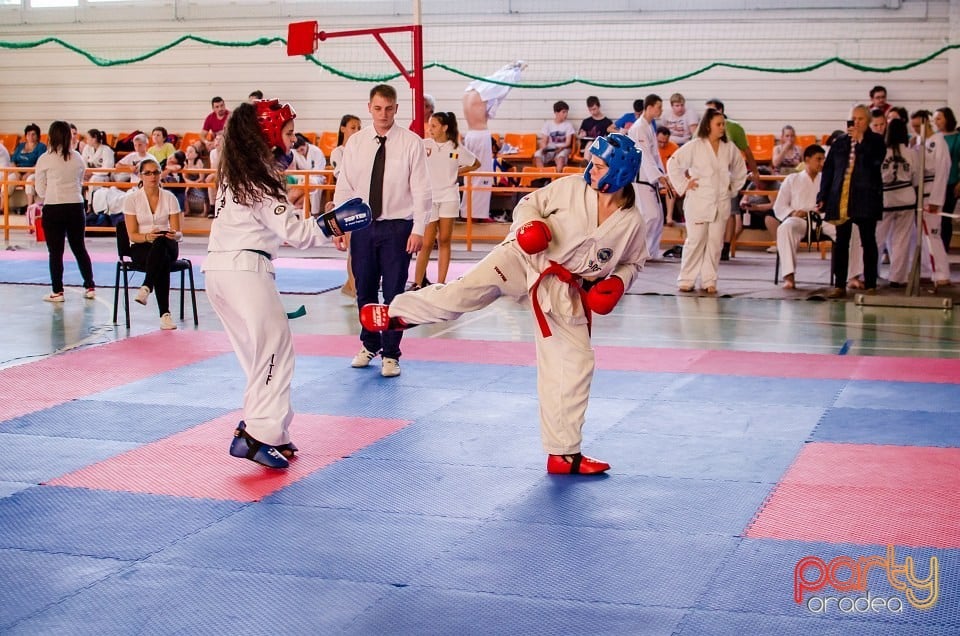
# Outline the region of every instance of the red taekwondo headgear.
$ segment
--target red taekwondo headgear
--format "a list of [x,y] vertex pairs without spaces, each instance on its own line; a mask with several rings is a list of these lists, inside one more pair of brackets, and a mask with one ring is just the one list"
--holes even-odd
[[271,148],[276,147],[283,149],[282,129],[286,123],[296,118],[296,113],[289,104],[282,104],[276,99],[260,100],[255,102],[258,124],[267,143]]

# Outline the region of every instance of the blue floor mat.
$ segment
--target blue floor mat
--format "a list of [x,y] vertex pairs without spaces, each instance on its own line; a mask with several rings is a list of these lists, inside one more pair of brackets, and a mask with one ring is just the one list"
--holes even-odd
[[28,489],[0,500],[0,547],[92,556],[108,559],[136,560],[144,558],[233,513],[243,506],[239,503],[120,492],[46,486]]
[[[278,290],[282,293],[315,294],[339,288],[346,280],[345,270],[276,268],[276,279]],[[21,261],[5,260],[0,267],[0,283],[50,285],[49,263],[44,260],[25,260]],[[102,289],[112,289],[116,279],[116,262],[93,262],[95,283]],[[68,260],[64,265],[64,285],[69,286],[81,286],[83,282],[76,263]],[[205,289],[205,278],[198,265],[194,263],[194,281],[196,290]],[[131,290],[135,291],[143,281],[143,273],[131,273],[128,280]],[[180,274],[172,274],[171,279],[171,289],[179,289]],[[189,276],[185,280],[189,286]]]
[[833,408],[827,410],[812,436],[812,441],[911,446],[960,447],[960,419],[954,413],[947,413],[861,408]]
[[[351,634],[389,634],[393,636],[411,636],[469,634],[598,634],[644,636],[659,636],[672,633],[685,612],[676,609],[522,597],[431,588],[408,587],[395,590],[377,605],[366,610],[351,626]],[[538,576],[534,568],[528,576]]]
[[[390,586],[244,572],[145,564],[136,564],[123,572],[112,575],[76,593],[22,622],[6,634],[73,634],[110,635],[229,634],[233,636],[259,636],[265,634],[343,634],[363,611],[394,589]],[[70,563],[65,556],[60,561]]]
[[[9,634],[14,633],[10,628],[17,622],[47,607],[53,606],[91,584],[123,569],[130,564],[121,560],[26,550],[0,548],[0,581],[4,581],[0,595],[0,633]],[[21,633],[67,633],[62,630],[39,630],[27,629]],[[75,627],[80,614],[74,614],[69,618]]]

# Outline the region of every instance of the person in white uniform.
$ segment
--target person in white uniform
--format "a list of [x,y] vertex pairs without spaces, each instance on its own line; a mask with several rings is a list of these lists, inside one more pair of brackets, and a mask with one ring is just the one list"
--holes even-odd
[[[207,256],[203,265],[209,300],[223,325],[247,379],[242,420],[235,431],[229,454],[272,468],[288,468],[288,460],[298,449],[290,440],[289,428],[293,415],[289,392],[294,370],[294,353],[288,320],[275,283],[273,261],[282,243],[302,249],[323,243],[325,234],[317,224],[298,220],[286,198],[284,176],[277,159],[290,150],[295,137],[293,108],[274,99],[240,104],[227,121],[217,176],[216,216],[211,226]],[[327,220],[334,211],[320,216]],[[369,223],[369,208],[365,208],[366,218]],[[363,209],[353,216],[363,216]]]
[[428,119],[428,137],[423,140],[431,182],[432,198],[432,211],[425,230],[423,247],[417,255],[413,287],[418,288],[427,284],[426,271],[435,240],[438,244],[438,259],[437,282],[445,283],[451,258],[451,239],[455,221],[459,213],[460,199],[458,177],[479,167],[479,161],[470,151],[458,144],[459,133],[456,116],[451,112],[437,112]]
[[[338,133],[337,145],[330,153],[330,164],[335,180],[339,178],[344,148],[344,144],[353,134],[361,129],[361,119],[353,114],[346,114],[341,117]],[[349,250],[347,245],[348,254],[346,267],[347,273],[347,280],[341,287],[341,293],[350,297],[356,297],[356,287]]]
[[[500,105],[509,93],[512,87],[504,84],[497,84],[482,80],[475,80],[468,85],[463,96],[463,109],[468,131],[464,134],[463,146],[480,160],[480,171],[493,172],[493,161],[492,138],[488,126],[488,120],[494,118]],[[472,191],[470,212],[473,219],[489,220],[491,190]],[[515,83],[519,81],[521,73],[528,66],[521,59],[503,67],[487,79],[508,83]],[[493,181],[490,177],[472,179],[473,185],[479,188],[491,188]],[[462,209],[465,216],[467,210],[465,197]]]
[[[812,237],[818,225],[822,234],[834,240],[836,236],[836,225],[815,221],[816,199],[820,188],[821,174],[825,157],[824,147],[814,144],[805,149],[803,155],[804,171],[792,173],[783,181],[775,199],[773,211],[780,224],[777,230],[777,247],[780,258],[784,289],[796,289],[796,257],[800,243],[808,237],[808,230]],[[849,275],[855,277],[862,273],[862,258],[857,237],[857,249],[851,251]]]
[[939,109],[932,117],[938,129],[935,133],[930,123],[931,114],[926,110],[915,111],[911,116],[911,123],[917,136],[913,138],[914,147],[919,146],[921,133],[924,139],[924,189],[921,249],[921,277],[930,278],[936,286],[950,286],[950,265],[941,234],[942,226],[940,213],[945,205],[951,166],[951,158],[943,132],[946,127],[944,113]]
[[[325,169],[327,165],[326,159],[321,149],[310,142],[305,136],[298,133],[294,143],[292,156],[293,160],[289,168],[295,170],[304,170],[319,171]],[[316,215],[321,208],[322,190],[318,189],[310,189],[309,205],[311,214]],[[304,190],[299,187],[293,187],[288,190],[291,202],[302,207]],[[322,175],[310,175],[310,184],[321,185],[326,183],[326,178]],[[299,175],[295,178],[299,185],[303,183],[304,177]]]
[[554,474],[599,474],[611,468],[608,463],[581,454],[582,433],[595,362],[590,343],[591,313],[608,314],[633,282],[647,257],[644,222],[637,207],[632,183],[640,164],[640,153],[628,137],[618,133],[596,139],[590,148],[592,159],[583,176],[570,174],[523,198],[514,210],[514,226],[507,238],[461,278],[447,285],[434,285],[397,296],[390,305],[366,305],[360,315],[366,329],[384,331],[456,319],[464,313],[484,308],[501,295],[517,299],[529,298],[534,312],[541,439],[548,456],[547,471]]
[[883,183],[883,216],[876,226],[875,233],[878,248],[886,247],[890,260],[888,280],[891,287],[904,287],[907,282],[916,239],[916,222],[917,194],[916,189],[920,179],[918,155],[915,150],[907,146],[908,138],[906,122],[900,119],[893,119],[888,124],[886,132],[886,154],[881,165],[881,172]]
[[[106,133],[97,129],[89,129],[86,135],[86,143],[81,154],[87,168],[103,169],[115,167],[115,154],[112,148],[106,144]],[[112,172],[99,172],[93,173],[88,171],[85,177],[92,182],[112,182]],[[90,185],[87,192],[87,201],[92,205],[93,195],[100,187]]]
[[660,191],[661,187],[673,194],[670,183],[666,176],[665,168],[662,162],[656,137],[657,126],[656,120],[663,112],[662,101],[658,95],[650,94],[645,97],[642,114],[628,131],[628,136],[635,141],[643,156],[637,182],[641,186],[637,190],[639,205],[646,222],[648,251],[652,259],[660,255],[659,248],[662,237],[664,224],[664,212],[661,204]]
[[686,195],[684,207],[687,234],[682,251],[681,271],[678,280],[678,290],[682,292],[693,291],[698,276],[704,293],[713,294],[717,292],[718,269],[723,242],[724,229],[731,210],[731,201],[746,182],[747,169],[743,158],[736,146],[726,139],[724,113],[708,107],[698,127],[696,137],[676,151],[668,161],[667,170],[671,183],[680,195]]

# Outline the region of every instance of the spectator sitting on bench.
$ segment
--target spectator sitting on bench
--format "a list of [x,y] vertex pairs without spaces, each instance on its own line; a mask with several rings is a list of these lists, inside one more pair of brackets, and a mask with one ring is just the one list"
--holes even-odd
[[172,144],[167,141],[168,133],[165,127],[159,126],[153,129],[151,133],[151,138],[153,142],[153,146],[148,149],[148,153],[154,157],[163,169],[168,158],[178,151]]
[[134,150],[123,156],[114,166],[118,169],[115,173],[115,180],[121,182],[130,182],[132,173],[136,172],[138,166],[144,160],[153,156],[147,152],[148,144],[148,139],[146,135],[141,133],[136,135],[132,141]]
[[[34,168],[38,160],[47,150],[47,146],[40,141],[40,129],[37,124],[31,123],[24,128],[24,140],[17,145],[11,157],[13,165],[23,168]],[[35,202],[35,191],[32,184],[34,180],[34,174],[20,173],[10,173],[9,178],[13,180],[27,180],[26,186],[16,186],[16,189],[24,189],[27,198],[26,206]]]
[[[825,151],[821,146],[814,144],[807,147],[803,154],[804,170],[790,175],[784,180],[778,192],[774,205],[774,212],[780,224],[776,232],[777,248],[780,259],[784,289],[795,289],[796,256],[799,243],[808,236],[808,228],[813,221],[821,179],[821,173],[825,158]],[[821,227],[821,231],[832,239],[836,229],[833,224],[817,224]]]
[[541,131],[540,145],[534,156],[534,162],[537,168],[542,169],[545,163],[554,162],[558,172],[562,172],[570,155],[573,138],[576,133],[572,125],[567,119],[569,111],[569,105],[561,100],[553,104],[554,119],[545,123]]
[[791,173],[797,171],[803,162],[802,157],[802,150],[796,143],[797,138],[795,128],[790,125],[785,125],[782,129],[780,139],[780,143],[774,146],[772,164],[776,174],[786,175]]
[[[736,235],[738,239],[744,228],[759,229],[765,229],[769,232],[771,241],[776,241],[777,231],[780,223],[773,212],[773,203],[767,194],[745,194],[741,199],[739,205],[739,214],[743,215],[743,220],[738,224],[738,231]],[[765,181],[760,185],[751,183],[746,187],[746,191],[763,189],[776,190],[780,184],[776,181]],[[757,168],[761,175],[770,176],[771,170],[766,166],[761,166]],[[766,250],[770,253],[776,253],[776,248],[772,246]]]

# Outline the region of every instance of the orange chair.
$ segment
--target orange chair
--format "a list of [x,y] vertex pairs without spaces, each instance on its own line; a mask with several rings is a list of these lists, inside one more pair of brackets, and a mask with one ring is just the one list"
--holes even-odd
[[19,135],[15,133],[4,133],[0,135],[0,141],[7,149],[10,154],[14,152],[19,141]]
[[504,136],[504,143],[509,145],[518,149],[518,151],[507,156],[515,159],[532,159],[537,149],[537,135],[534,133],[527,134],[519,133],[506,133]]
[[320,135],[316,144],[321,150],[325,156],[329,159],[331,153],[337,146],[338,132],[330,131],[323,131]]
[[316,145],[317,139],[317,132],[300,132],[305,137],[306,137],[310,144]]
[[773,149],[775,145],[775,137],[773,134],[755,135],[747,134],[747,140],[750,148],[757,163],[768,163],[772,162],[773,154]]
[[180,143],[179,150],[186,152],[185,151],[188,146],[198,141],[202,141],[203,138],[201,133],[193,132],[187,132],[183,134]]
[[[538,168],[534,166],[522,166],[522,173],[556,173],[556,166],[550,167]],[[520,187],[532,187],[534,179],[540,179],[545,177],[522,176],[519,180]]]
[[563,174],[583,174],[585,167],[567,165],[563,169]]
[[816,135],[798,135],[796,139],[796,143],[799,148],[804,149],[811,145],[818,143]]
[[112,148],[116,146],[117,135],[110,133],[105,133],[105,140],[107,145]]

